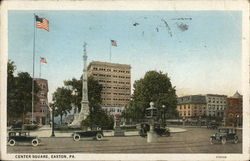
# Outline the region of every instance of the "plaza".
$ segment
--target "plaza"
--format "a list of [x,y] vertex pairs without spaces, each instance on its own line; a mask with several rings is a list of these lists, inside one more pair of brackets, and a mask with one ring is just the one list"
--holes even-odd
[[84,138],[77,142],[73,141],[72,136],[71,138],[69,132],[67,137],[59,134],[60,133],[55,133],[57,137],[40,137],[42,141],[40,145],[36,147],[34,147],[29,144],[20,144],[13,147],[7,145],[7,152],[11,154],[12,153],[78,153],[205,153],[209,154],[218,153],[233,153],[238,154],[242,153],[242,131],[237,129],[237,134],[239,137],[239,143],[235,144],[231,142],[227,142],[224,146],[220,143],[214,144],[210,144],[209,137],[218,130],[214,130],[208,129],[204,127],[200,128],[196,127],[185,127],[186,131],[183,131],[171,133],[171,137],[157,137],[156,142],[152,143],[147,143],[146,138],[141,137],[134,132],[127,133],[128,135],[121,137],[107,136],[108,133],[104,133],[104,138],[100,141],[93,140],[92,138]]

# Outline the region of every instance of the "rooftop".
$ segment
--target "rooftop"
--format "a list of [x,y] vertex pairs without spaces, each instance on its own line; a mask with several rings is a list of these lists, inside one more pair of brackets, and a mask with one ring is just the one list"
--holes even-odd
[[89,63],[88,68],[92,65],[98,65],[102,66],[115,67],[119,66],[120,67],[131,68],[131,65],[125,64],[113,63],[107,62],[93,61]]
[[237,90],[236,93],[231,97],[234,98],[242,98],[242,94],[241,96]]
[[178,104],[185,104],[189,103],[198,104],[206,104],[206,101],[205,96],[199,95],[191,95],[187,96],[179,97],[177,100]]

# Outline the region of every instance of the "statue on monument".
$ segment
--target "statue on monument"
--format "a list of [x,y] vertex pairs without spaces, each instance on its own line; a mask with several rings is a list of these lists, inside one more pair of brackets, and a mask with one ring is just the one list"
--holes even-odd
[[81,122],[85,119],[86,119],[89,114],[89,106],[88,95],[87,78],[87,60],[86,43],[84,43],[83,48],[84,48],[83,63],[84,64],[83,69],[83,78],[82,82],[83,84],[82,89],[82,93],[81,108],[80,112],[75,114],[74,116],[74,120],[73,121],[69,126],[74,127],[79,127],[81,126]]

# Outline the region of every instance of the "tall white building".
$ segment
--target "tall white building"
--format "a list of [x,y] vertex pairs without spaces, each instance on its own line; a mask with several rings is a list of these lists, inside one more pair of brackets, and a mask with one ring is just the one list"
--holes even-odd
[[224,113],[227,108],[227,96],[225,95],[210,94],[206,94],[208,95],[205,95],[207,104],[206,111],[206,115],[208,116],[223,117],[224,115]]

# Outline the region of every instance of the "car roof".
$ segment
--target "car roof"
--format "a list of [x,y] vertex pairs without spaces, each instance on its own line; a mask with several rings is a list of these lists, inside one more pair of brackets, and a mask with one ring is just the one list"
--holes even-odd
[[31,133],[28,131],[10,131],[7,133]]
[[228,129],[237,130],[235,128],[231,128],[223,127],[224,128],[219,128],[219,130],[223,130],[221,129],[226,130],[230,130]]

